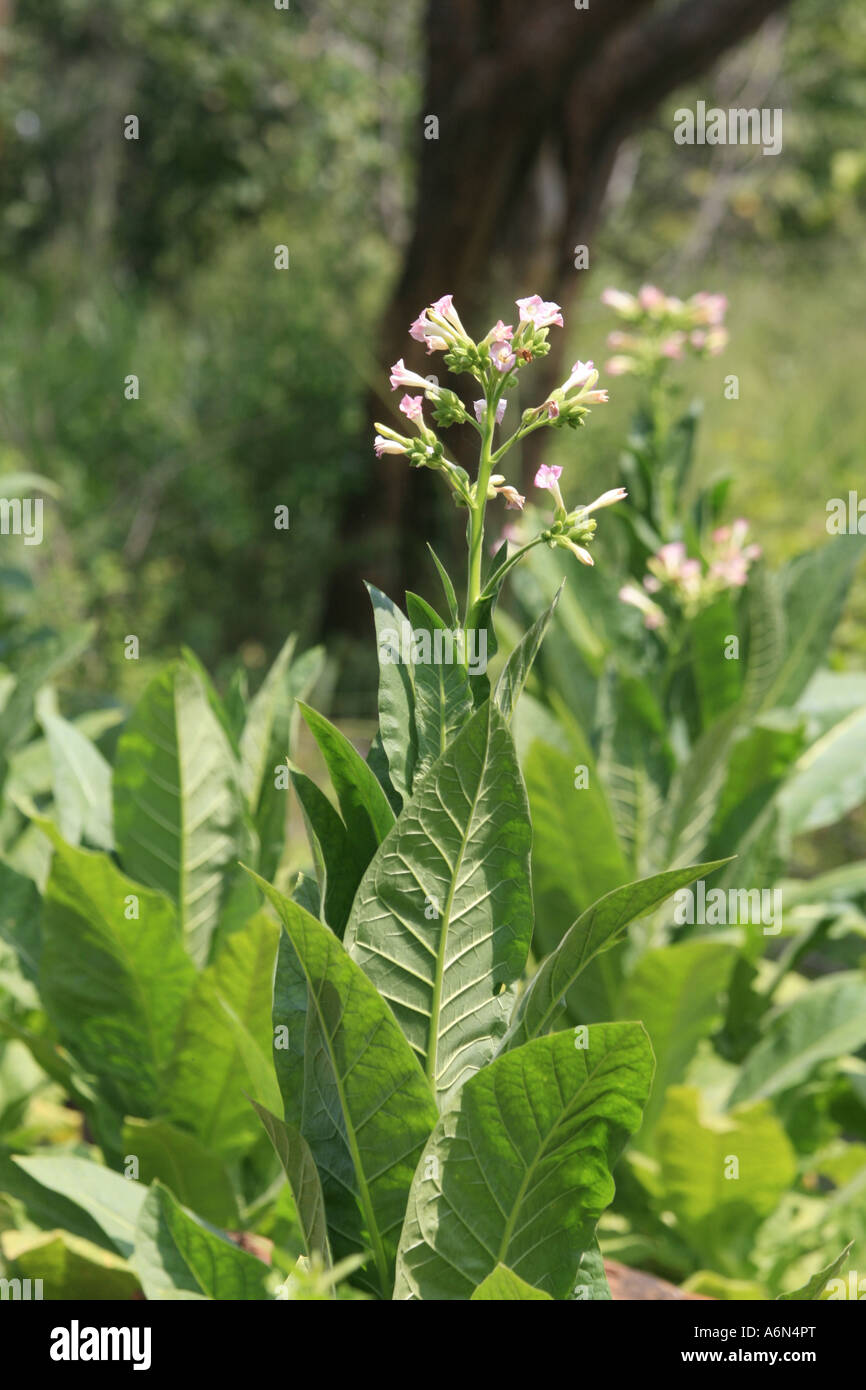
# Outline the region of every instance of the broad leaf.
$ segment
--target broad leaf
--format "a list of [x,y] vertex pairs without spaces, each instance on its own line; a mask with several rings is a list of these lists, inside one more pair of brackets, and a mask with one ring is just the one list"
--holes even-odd
[[139,1215],[132,1263],[149,1301],[196,1299],[226,1300],[263,1300],[268,1297],[265,1286],[268,1268],[263,1262],[240,1248],[179,1204],[165,1188],[158,1183],[150,1189]]
[[106,1095],[120,1112],[149,1116],[158,1108],[173,1049],[177,1024],[195,978],[194,968],[182,946],[174,908],[165,898],[126,878],[105,855],[68,847],[49,823],[39,822],[54,844],[54,855],[43,908],[40,983],[45,1008],[70,1052],[101,1080]]
[[551,1301],[551,1295],[525,1282],[504,1264],[499,1264],[478,1286],[471,1295],[471,1301],[513,1301],[534,1300]]
[[528,859],[531,835],[527,804],[512,741],[500,714],[489,703],[482,707],[425,777],[380,848],[360,886],[345,936],[346,947],[393,1010],[440,1100],[492,1057],[506,1026],[511,1003],[504,991],[520,977],[528,954],[532,925]]
[[[321,1174],[331,1239],[337,1257],[363,1250],[371,1251],[379,1293],[390,1298],[398,1233],[418,1155],[437,1117],[435,1104],[420,1068],[386,1003],[330,930],[265,883],[260,884],[280,915],[308,987],[305,1090],[301,1128]],[[287,1100],[295,1108],[295,1095]]]
[[860,708],[830,729],[802,755],[779,796],[784,826],[790,835],[800,834],[834,824],[866,800],[866,708]]
[[237,763],[226,734],[213,711],[201,678],[186,662],[174,662],[154,678],[147,687],[119,741],[114,772],[114,814],[118,852],[125,869],[142,882],[167,894],[177,904],[183,934],[193,958],[200,963],[207,961],[211,940],[222,908],[230,891],[236,862],[249,854],[249,834]]
[[555,951],[546,957],[521,998],[501,1050],[510,1049],[550,1030],[568,991],[595,957],[621,940],[630,923],[653,912],[673,893],[696,879],[711,873],[724,861],[713,862],[665,872],[615,889],[586,910],[568,931]]
[[252,917],[242,930],[230,934],[213,962],[197,979],[181,1019],[172,1067],[163,1102],[164,1113],[172,1122],[193,1131],[202,1144],[225,1160],[237,1159],[256,1142],[261,1131],[244,1093],[250,1086],[242,1048],[226,1008],[227,1004],[266,1055],[270,1050],[272,982],[279,934],[279,926],[264,910]]
[[654,1125],[669,1086],[681,1081],[701,1039],[710,1036],[722,1019],[722,1000],[736,955],[735,947],[725,943],[692,939],[675,945],[645,951],[624,987],[619,1013],[642,1019],[649,1034],[656,1060],[656,1072],[652,1096],[647,1106],[639,1143],[644,1150],[650,1144]]
[[331,1257],[321,1182],[314,1158],[306,1141],[300,1131],[280,1119],[265,1107],[253,1101],[253,1105],[270,1139],[286,1175],[295,1205],[307,1258],[318,1256],[325,1268],[331,1268]]
[[399,1251],[395,1299],[470,1299],[476,1287],[502,1263],[530,1284],[558,1299],[569,1299],[575,1290],[582,1253],[593,1246],[597,1221],[615,1193],[611,1170],[627,1138],[636,1131],[652,1077],[652,1054],[646,1034],[639,1023],[613,1023],[536,1039],[496,1060],[466,1083],[443,1113],[422,1154],[412,1186]]
[[7,1230],[2,1237],[3,1254],[12,1265],[12,1276],[41,1280],[43,1299],[67,1301],[128,1301],[139,1293],[139,1282],[124,1260],[65,1231],[36,1234]]
[[83,838],[96,848],[108,850],[113,848],[111,787],[111,768],[94,744],[71,723],[56,714],[42,715],[41,721],[51,753],[54,800],[61,832],[69,844],[80,844]]
[[795,1291],[779,1295],[777,1301],[819,1301],[828,1282],[836,1277],[847,1259],[855,1242],[851,1241],[834,1260],[810,1279],[806,1284]]
[[757,1227],[774,1209],[797,1175],[797,1159],[791,1144],[768,1103],[752,1105],[722,1116],[702,1112],[701,1092],[689,1086],[673,1086],[668,1092],[656,1131],[656,1151],[660,1165],[665,1207],[675,1214],[679,1229],[702,1260],[732,1275],[747,1265]]
[[233,1227],[239,1224],[238,1204],[226,1168],[219,1158],[193,1136],[178,1129],[163,1119],[150,1121],[128,1118],[123,1129],[124,1162],[127,1166],[130,1158],[136,1158],[138,1166],[136,1178],[147,1187],[156,1180],[163,1182],[181,1203],[192,1206],[202,1217],[219,1225]]
[[320,674],[323,658],[322,648],[313,649],[294,660],[295,637],[290,637],[284,645],[250,704],[240,741],[242,786],[250,807],[260,842],[259,870],[269,880],[276,872],[285,846],[286,830],[286,791],[276,784],[276,768],[284,766],[292,751],[297,714],[297,700],[306,697]]
[[417,751],[415,727],[415,697],[411,666],[394,659],[396,646],[399,651],[404,626],[409,627],[408,619],[390,599],[369,583],[367,587],[373,605],[379,662],[378,710],[380,733],[392,783],[398,795],[404,800],[411,794]]
[[299,701],[299,707],[326,763],[336,794],[342,818],[350,835],[363,844],[370,858],[394,822],[394,814],[382,788],[371,769],[347,738],[321,714]]
[[[74,1233],[114,1248],[123,1256],[129,1256],[133,1249],[135,1226],[147,1191],[144,1186],[88,1159],[72,1156],[60,1157],[23,1157],[14,1159],[14,1163],[39,1187],[57,1195],[62,1200],[57,1212],[57,1224]],[[79,1224],[66,1218],[67,1203],[73,1203],[82,1213],[85,1219]],[[45,1221],[46,1211],[37,1214],[40,1221]]]
[[776,1095],[803,1081],[820,1062],[858,1051],[866,1042],[866,973],[851,971],[834,975],[809,985],[805,992],[771,1017],[764,1037],[748,1057],[730,1097],[729,1104]]
[[509,722],[528,678],[560,599],[564,585],[564,580],[560,585],[552,601],[527,631],[509,655],[495,688],[494,699],[504,718]]
[[413,632],[412,654],[414,663],[415,723],[417,743],[417,759],[413,779],[413,789],[418,780],[443,753],[464,726],[474,710],[467,665],[461,660],[454,629],[449,630],[436,612],[422,598],[407,592],[407,609]]

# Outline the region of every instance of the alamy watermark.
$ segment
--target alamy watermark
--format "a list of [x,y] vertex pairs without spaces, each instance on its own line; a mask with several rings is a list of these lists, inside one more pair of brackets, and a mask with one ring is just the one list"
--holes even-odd
[[414,628],[408,621],[404,621],[399,632],[393,628],[383,629],[378,636],[380,660],[384,664],[427,665],[464,665],[472,676],[484,674],[487,667],[487,630],[467,628],[429,630]]
[[774,156],[781,152],[783,135],[783,110],[779,108],[707,108],[706,102],[698,101],[695,108],[678,108],[674,114],[674,139],[677,144],[702,145],[759,145],[763,147],[763,154]]
[[782,924],[782,889],[737,889],[707,888],[705,881],[701,879],[693,887],[680,889],[674,895],[674,922],[678,925],[692,924],[721,925],[754,924],[763,926],[764,935],[774,935],[780,932]]
[[0,534],[5,535],[13,534],[23,537],[25,545],[40,545],[43,538],[43,499],[0,498]]

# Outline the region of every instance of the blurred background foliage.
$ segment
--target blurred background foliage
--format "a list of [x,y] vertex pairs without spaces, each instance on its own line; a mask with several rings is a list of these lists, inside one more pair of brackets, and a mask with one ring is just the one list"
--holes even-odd
[[[58,498],[46,500],[47,545],[29,548],[4,540],[33,575],[40,621],[96,620],[97,635],[87,659],[86,684],[132,698],[166,654],[187,642],[223,679],[239,656],[255,678],[290,629],[307,641],[321,635],[325,588],[337,555],[338,516],[376,469],[367,432],[367,392],[381,388],[375,334],[410,231],[424,64],[422,4],[294,0],[290,12],[249,0],[194,7],[175,1],[18,0],[5,6],[0,97],[0,470],[40,472],[59,486]],[[607,282],[632,288],[648,278],[683,296],[703,287],[728,294],[731,345],[722,357],[684,369],[683,380],[706,404],[696,478],[733,472],[732,506],[749,517],[772,562],[823,539],[826,500],[857,486],[865,421],[858,346],[866,301],[863,246],[866,223],[866,14],[858,0],[799,0],[692,86],[677,93],[619,150],[581,290],[580,314],[567,322],[569,350],[602,363],[611,320],[597,296]],[[749,147],[678,147],[672,140],[673,110],[701,98],[709,104],[784,107],[784,148],[776,158]],[[620,380],[581,438],[557,436],[548,456],[576,452],[589,494],[617,482],[617,453],[634,401],[630,384]],[[373,707],[372,672],[343,641],[339,713],[368,715]],[[863,648],[861,587],[839,638],[848,651]],[[123,637],[140,637],[141,661],[124,661]],[[274,530],[274,507],[290,508],[290,531]],[[274,270],[274,247],[289,246],[290,270]],[[740,400],[724,399],[724,377],[739,376]],[[140,400],[124,399],[124,377],[139,376]],[[121,138],[128,114],[139,119],[139,140]]]

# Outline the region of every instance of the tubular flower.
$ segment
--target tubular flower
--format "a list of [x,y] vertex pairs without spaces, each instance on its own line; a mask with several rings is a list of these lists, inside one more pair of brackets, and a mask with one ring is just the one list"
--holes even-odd
[[439,392],[437,387],[431,382],[406,368],[403,359],[399,359],[390,369],[390,383],[392,391],[404,386],[419,388],[434,399],[438,396]]
[[554,325],[564,326],[560,307],[557,303],[543,301],[538,294],[515,301],[520,313],[520,324],[530,323],[535,329],[540,329]]

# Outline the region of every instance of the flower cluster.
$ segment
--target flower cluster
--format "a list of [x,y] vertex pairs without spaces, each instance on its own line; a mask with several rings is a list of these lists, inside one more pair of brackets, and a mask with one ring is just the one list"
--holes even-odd
[[609,287],[602,293],[601,302],[613,309],[627,327],[627,331],[616,330],[608,336],[608,345],[615,353],[604,366],[609,375],[632,374],[646,376],[655,375],[669,361],[682,359],[687,351],[699,357],[721,353],[728,341],[728,334],[723,322],[728,304],[724,295],[699,292],[686,301],[665,295],[657,286],[645,285],[635,296]]
[[[428,355],[442,351],[446,367],[454,373],[468,373],[480,384],[482,393],[469,412],[455,392],[440,387],[436,376],[425,377],[407,368],[402,358],[390,369],[391,390],[403,392],[398,409],[414,429],[413,435],[376,423],[375,453],[404,455],[412,466],[427,466],[443,473],[456,503],[469,509],[470,572],[468,594],[476,598],[480,590],[480,571],[485,509],[488,502],[502,497],[507,509],[522,511],[526,499],[496,466],[513,445],[541,427],[581,426],[592,406],[608,402],[608,392],[597,386],[599,374],[592,361],[575,361],[567,378],[538,405],[523,412],[513,434],[497,447],[493,441],[507,411],[507,393],[516,386],[519,373],[532,361],[549,353],[549,329],[564,326],[560,306],[535,294],[516,300],[517,324],[497,321],[478,342],[469,336],[449,294],[426,307],[409,327],[412,339],[425,345]],[[559,489],[560,466],[540,466],[534,483],[554,496],[555,512],[551,525],[528,544],[546,543],[568,549],[584,564],[593,564],[587,547],[597,527],[590,513],[625,498],[625,489],[609,490],[593,503],[568,510]],[[476,430],[482,440],[476,480],[450,458],[433,425],[445,426],[462,423]]]
[[651,596],[666,597],[687,617],[692,617],[722,592],[746,585],[750,565],[761,556],[760,546],[747,542],[749,523],[741,518],[714,531],[706,560],[688,556],[685,545],[679,541],[664,545],[648,561],[642,588],[629,583],[620,590],[619,598],[641,610],[647,629],[663,628],[667,620],[665,608]]

